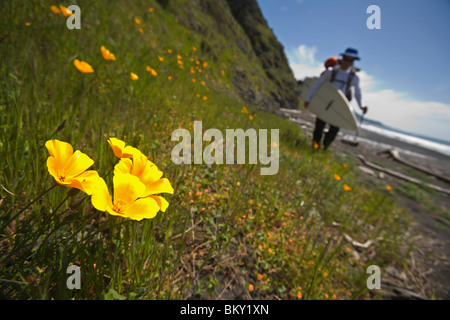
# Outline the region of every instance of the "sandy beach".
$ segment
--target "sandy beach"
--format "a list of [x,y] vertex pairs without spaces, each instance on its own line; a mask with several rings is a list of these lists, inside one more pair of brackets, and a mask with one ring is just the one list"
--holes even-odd
[[[384,294],[386,298],[394,299],[416,294],[427,299],[434,298],[442,299],[447,298],[450,287],[450,224],[428,206],[423,204],[419,196],[415,197],[405,192],[405,184],[411,184],[419,189],[424,189],[423,184],[434,186],[436,190],[425,189],[431,203],[448,210],[450,206],[449,194],[438,190],[450,190],[450,182],[400,162],[393,157],[389,150],[396,150],[397,154],[413,165],[434,172],[438,172],[447,177],[450,172],[450,157],[444,154],[382,135],[362,128],[357,137],[355,132],[340,130],[339,134],[328,151],[339,157],[346,158],[351,157],[361,171],[360,182],[370,187],[378,188],[388,185],[393,188],[398,206],[404,208],[410,213],[412,224],[411,234],[416,250],[410,254],[411,264],[414,268],[407,274],[401,274],[394,268],[387,270],[387,274],[382,280],[385,290]],[[299,125],[307,136],[311,138],[316,116],[306,111],[281,109],[284,116]],[[408,178],[421,183],[413,183],[398,177]],[[399,176],[392,175],[388,172],[398,173]],[[367,166],[372,163],[374,167]]]

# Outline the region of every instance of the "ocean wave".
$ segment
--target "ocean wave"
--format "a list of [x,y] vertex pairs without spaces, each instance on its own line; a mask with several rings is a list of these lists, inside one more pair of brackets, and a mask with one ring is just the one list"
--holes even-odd
[[407,143],[438,152],[448,156],[450,156],[450,145],[439,143],[435,141],[429,140],[411,135],[393,131],[388,129],[378,127],[374,125],[368,124],[363,124],[362,127],[364,129],[375,133]]

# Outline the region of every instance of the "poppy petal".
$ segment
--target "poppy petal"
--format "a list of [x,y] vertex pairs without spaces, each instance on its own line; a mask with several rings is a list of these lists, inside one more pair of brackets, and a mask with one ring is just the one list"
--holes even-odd
[[161,211],[164,212],[165,212],[169,205],[169,204],[166,199],[160,196],[151,196],[148,198],[153,198],[157,203],[160,208]]
[[162,178],[164,179],[160,179],[155,182],[146,185],[146,189],[145,193],[146,195],[150,195],[162,193],[168,193],[173,194],[174,190],[170,183],[170,181],[166,178]]
[[116,173],[113,178],[114,188],[114,203],[117,203],[119,201],[123,201],[128,204],[133,203],[137,199],[142,196],[145,190],[145,186],[139,179],[139,178],[128,173]]
[[54,139],[46,142],[45,145],[51,156],[55,158],[55,160],[53,163],[55,169],[55,167],[59,168],[63,168],[66,163],[73,154],[73,149],[71,145],[68,143]]
[[114,173],[118,173],[116,172],[123,173],[131,173],[132,169],[132,161],[128,158],[121,158],[119,162],[119,163],[116,164],[114,168]]
[[96,182],[96,186],[94,191],[91,197],[91,202],[92,204],[97,210],[102,211],[112,210],[113,205],[112,202],[112,198],[108,190],[106,183],[103,178],[99,177]]
[[124,216],[131,219],[140,221],[145,218],[148,219],[155,217],[160,208],[157,201],[154,198],[150,197],[148,198],[143,198],[139,199],[131,204],[127,209],[124,214]]
[[95,163],[94,162],[94,161],[85,154],[78,150],[69,158],[64,167],[64,170],[66,174],[66,178],[70,179],[73,178],[82,173]]

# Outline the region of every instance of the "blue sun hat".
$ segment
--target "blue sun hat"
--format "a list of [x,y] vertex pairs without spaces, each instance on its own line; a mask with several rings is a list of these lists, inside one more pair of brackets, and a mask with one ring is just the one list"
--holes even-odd
[[344,53],[339,54],[342,56],[346,55],[344,56],[347,56],[352,57],[356,59],[356,60],[360,60],[360,57],[358,55],[358,51],[355,49],[351,48],[347,48]]

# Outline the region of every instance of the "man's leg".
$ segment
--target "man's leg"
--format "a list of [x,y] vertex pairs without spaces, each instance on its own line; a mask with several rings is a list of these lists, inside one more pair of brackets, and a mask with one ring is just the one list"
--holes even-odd
[[330,125],[330,127],[324,139],[324,148],[327,149],[334,140],[336,137],[340,128]]
[[316,116],[315,130],[314,128],[313,137],[313,143],[316,142],[320,147],[323,131],[324,128],[326,123],[317,117]]

